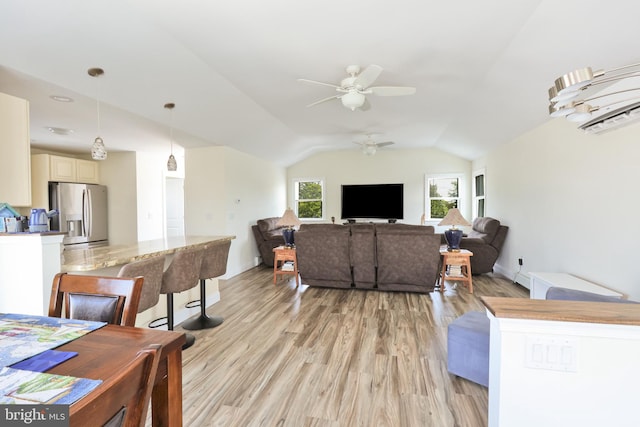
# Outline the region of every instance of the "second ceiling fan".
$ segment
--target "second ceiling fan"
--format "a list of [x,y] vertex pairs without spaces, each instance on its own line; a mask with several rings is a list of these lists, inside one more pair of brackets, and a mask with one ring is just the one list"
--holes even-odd
[[369,94],[379,96],[398,96],[411,95],[416,92],[416,88],[412,87],[388,86],[371,86],[379,76],[383,70],[380,66],[372,64],[360,72],[360,67],[356,65],[351,65],[346,68],[347,73],[349,77],[344,78],[339,85],[312,80],[304,79],[298,79],[298,81],[332,87],[338,92],[337,94],[320,100],[308,105],[309,107],[335,99],[340,99],[343,105],[353,111],[357,109],[364,110],[368,110],[370,105],[365,95]]

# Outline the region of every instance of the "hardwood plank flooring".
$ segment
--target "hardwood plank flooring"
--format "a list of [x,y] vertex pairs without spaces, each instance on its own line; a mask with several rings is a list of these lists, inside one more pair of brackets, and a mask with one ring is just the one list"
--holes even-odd
[[303,285],[296,289],[294,278],[273,284],[272,268],[256,267],[220,284],[221,301],[208,310],[212,314],[224,316],[225,322],[217,328],[193,332],[197,339],[195,345],[183,353],[184,426],[437,426],[487,426],[488,396],[486,388],[449,374],[446,366],[447,324],[467,311],[484,309],[479,296],[528,297],[528,290],[496,275],[475,276],[473,296],[462,286],[447,282],[446,291],[424,294],[313,288]]

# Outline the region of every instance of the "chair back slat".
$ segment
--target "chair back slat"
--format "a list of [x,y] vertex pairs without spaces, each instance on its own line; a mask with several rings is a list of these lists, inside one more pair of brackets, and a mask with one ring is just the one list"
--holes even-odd
[[49,316],[71,318],[81,320],[103,321],[110,323],[134,327],[144,279],[142,277],[128,278],[81,275],[59,273],[54,277],[49,307]]
[[158,369],[161,346],[157,344],[153,344],[138,352],[134,360],[112,377],[106,380],[89,394],[69,407],[72,420],[79,420],[79,424],[73,421],[70,425],[101,425],[135,427],[144,426],[153,387]]

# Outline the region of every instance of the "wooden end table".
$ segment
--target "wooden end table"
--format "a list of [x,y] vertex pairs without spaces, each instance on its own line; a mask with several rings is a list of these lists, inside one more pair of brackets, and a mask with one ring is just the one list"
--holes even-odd
[[[473,293],[472,275],[470,263],[470,257],[474,255],[470,250],[462,249],[458,252],[453,252],[447,251],[446,247],[440,248],[440,252],[442,259],[442,270],[440,276],[440,291],[444,292],[445,285],[444,280],[455,281],[462,281],[467,286],[470,293]],[[450,272],[451,271],[450,266],[460,266],[460,275],[451,275]]]
[[[299,285],[299,281],[297,260],[296,251],[295,247],[279,246],[273,249],[274,255],[274,274],[273,281],[276,285],[278,275],[294,275],[296,280],[296,287],[300,286]],[[283,270],[282,268],[288,260],[293,262],[293,270]]]

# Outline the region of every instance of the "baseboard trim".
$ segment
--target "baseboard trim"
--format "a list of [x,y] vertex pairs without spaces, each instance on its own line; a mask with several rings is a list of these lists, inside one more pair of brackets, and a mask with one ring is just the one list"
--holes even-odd
[[494,266],[494,272],[501,275],[526,288],[526,289],[530,289],[530,278],[527,274],[522,272],[509,269],[506,269],[496,263]]

